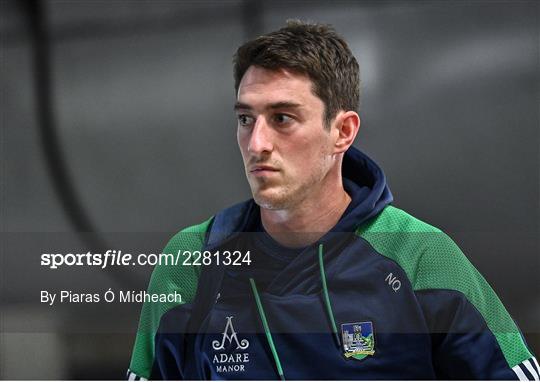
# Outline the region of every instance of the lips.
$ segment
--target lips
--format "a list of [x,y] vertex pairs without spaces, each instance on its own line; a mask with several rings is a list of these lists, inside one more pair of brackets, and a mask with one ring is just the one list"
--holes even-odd
[[279,171],[279,170],[273,167],[269,166],[264,166],[264,165],[262,166],[255,166],[250,169],[250,172],[254,172],[269,171]]
[[271,166],[263,165],[258,165],[250,168],[249,172],[253,175],[258,176],[264,176],[273,174],[279,172],[279,169],[276,168]]

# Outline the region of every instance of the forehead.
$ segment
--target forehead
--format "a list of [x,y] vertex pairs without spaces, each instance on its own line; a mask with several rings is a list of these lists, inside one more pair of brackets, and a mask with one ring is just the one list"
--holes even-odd
[[285,100],[299,102],[303,104],[309,104],[320,103],[322,106],[322,101],[313,94],[313,83],[308,76],[288,69],[281,69],[271,70],[255,66],[250,66],[244,75],[239,85],[238,93],[237,97],[240,102],[254,105],[257,103],[273,103]]

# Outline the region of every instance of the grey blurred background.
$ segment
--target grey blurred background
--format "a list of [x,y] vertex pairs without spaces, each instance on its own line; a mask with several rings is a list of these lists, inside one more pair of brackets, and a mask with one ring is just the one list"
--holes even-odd
[[[178,229],[202,221],[219,210],[250,196],[235,138],[234,97],[231,57],[239,44],[252,37],[281,27],[289,17],[332,24],[348,41],[362,68],[361,130],[355,145],[376,160],[386,173],[397,206],[449,233],[491,284],[524,333],[534,353],[540,354],[539,242],[540,194],[540,123],[539,2],[533,1],[294,1],[30,1],[0,0],[1,66],[1,252],[0,379],[121,379],[128,367],[140,305],[112,315],[84,313],[92,330],[69,330],[66,321],[82,321],[70,308],[61,314],[37,304],[39,286],[29,284],[44,277],[53,285],[79,289],[98,285],[145,288],[150,270],[121,270],[78,275],[46,274],[37,264],[45,243],[61,243],[67,248],[112,248],[127,244],[137,248],[159,248]],[[123,329],[95,329],[94,323],[114,318]]]

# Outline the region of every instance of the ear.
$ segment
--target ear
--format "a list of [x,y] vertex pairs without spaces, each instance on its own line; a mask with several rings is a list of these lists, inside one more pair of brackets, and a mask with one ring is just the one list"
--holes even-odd
[[336,155],[338,153],[343,153],[352,145],[360,127],[360,119],[357,113],[353,111],[348,111],[346,112],[342,111],[338,113],[335,119],[333,129],[335,129],[336,139],[334,146]]

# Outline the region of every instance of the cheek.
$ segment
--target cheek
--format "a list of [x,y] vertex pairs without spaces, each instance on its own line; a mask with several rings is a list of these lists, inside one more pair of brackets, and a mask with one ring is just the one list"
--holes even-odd
[[317,143],[306,139],[293,147],[288,147],[288,152],[292,153],[288,156],[290,165],[293,167],[295,173],[300,177],[308,176],[309,173],[320,159],[321,153],[321,148],[317,144]]
[[239,130],[237,132],[237,143],[240,150],[241,154],[244,159],[246,158],[247,150],[247,145],[249,140],[248,137]]
[[326,140],[322,139],[306,139],[301,145],[297,147],[291,160],[294,162],[294,166],[298,176],[303,178],[308,177],[312,177],[316,173],[323,171],[327,167],[326,164],[328,157],[328,149]]

